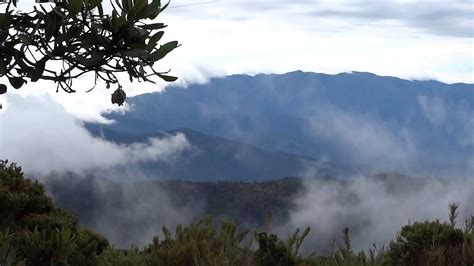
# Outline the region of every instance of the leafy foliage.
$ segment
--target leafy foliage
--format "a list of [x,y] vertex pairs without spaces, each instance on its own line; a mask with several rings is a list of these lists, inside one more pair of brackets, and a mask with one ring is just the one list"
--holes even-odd
[[15,164],[0,160],[0,265],[47,265],[54,264],[91,265],[99,254],[108,246],[107,240],[101,236],[89,230],[78,228],[76,219],[69,211],[55,207],[51,199],[45,195],[44,187],[39,182],[29,180],[24,177],[20,167]]
[[296,265],[302,263],[304,260],[299,255],[299,250],[304,239],[310,232],[309,226],[301,235],[299,229],[296,230],[294,234],[289,237],[286,243],[278,239],[277,235],[264,232],[256,233],[255,237],[259,247],[255,253],[254,259],[255,265]]
[[[154,83],[151,76],[157,76],[166,81],[175,81],[176,77],[169,76],[166,72],[159,72],[154,69],[154,64],[180,45],[176,40],[157,46],[164,33],[165,23],[149,23],[148,20],[154,20],[169,4],[162,6],[160,0],[154,0],[150,3],[146,0],[123,0],[109,1],[113,9],[112,14],[104,14],[102,0],[55,0],[53,6],[47,9],[42,5],[30,12],[23,12],[11,7],[12,3],[16,8],[16,0],[9,0],[6,11],[0,14],[0,77],[7,77],[11,86],[18,89],[29,81],[48,80],[57,83],[57,90],[61,89],[70,93],[75,91],[72,87],[72,80],[88,73],[95,73],[95,86],[99,80],[105,82],[108,89],[112,83],[118,86],[112,97],[112,102],[121,105],[126,97],[116,73],[128,73],[130,81],[136,80]],[[0,84],[0,95],[8,90],[6,84]],[[61,67],[59,72],[52,66]]]
[[6,227],[10,226],[13,230],[17,228],[24,228],[31,218],[36,218],[44,214],[53,212],[54,209],[53,204],[51,199],[45,196],[44,187],[36,181],[32,181],[24,178],[20,167],[18,167],[13,163],[8,165],[8,161],[0,161],[0,217],[3,217],[0,221],[0,227]]
[[454,228],[451,224],[440,223],[437,219],[436,221],[416,222],[412,225],[407,225],[403,226],[401,231],[395,240],[390,244],[390,248],[387,254],[387,258],[390,264],[403,265],[472,265],[474,262],[472,259],[473,252],[472,245],[472,232],[463,232],[463,230]]
[[474,261],[474,215],[464,221],[464,228],[456,228],[457,205],[450,205],[450,222],[431,221],[419,222],[403,226],[398,236],[385,248],[374,247],[356,254],[352,249],[349,228],[344,228],[342,232],[342,245],[326,256],[317,256],[316,254],[302,255],[299,250],[311,229],[307,228],[302,232],[298,229],[284,241],[270,231],[256,231],[253,235],[247,230],[242,230],[233,222],[221,222],[219,228],[208,215],[187,226],[179,225],[173,233],[166,227],[162,228],[162,238],[157,237],[148,245],[142,248],[132,247],[128,250],[120,250],[109,246],[107,240],[90,230],[77,228],[77,220],[66,210],[56,208],[50,199],[46,196],[42,185],[24,178],[21,168],[6,161],[0,161],[0,209],[2,217],[0,225],[0,265],[235,265],[259,265],[264,266],[282,265],[425,265],[472,265]]
[[149,262],[154,265],[244,265],[249,260],[250,254],[246,249],[239,246],[249,231],[238,231],[235,224],[225,222],[221,224],[220,230],[216,230],[216,227],[212,223],[210,217],[204,217],[187,227],[177,226],[174,239],[166,227],[163,228],[164,239],[160,241],[159,238],[155,238],[152,244],[145,248],[145,253],[150,255]]

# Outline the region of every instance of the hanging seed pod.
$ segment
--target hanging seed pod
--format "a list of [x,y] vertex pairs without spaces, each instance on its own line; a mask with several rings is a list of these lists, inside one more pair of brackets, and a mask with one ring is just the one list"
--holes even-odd
[[117,105],[122,106],[126,98],[126,94],[120,87],[116,89],[112,95],[111,100],[113,104],[119,104]]

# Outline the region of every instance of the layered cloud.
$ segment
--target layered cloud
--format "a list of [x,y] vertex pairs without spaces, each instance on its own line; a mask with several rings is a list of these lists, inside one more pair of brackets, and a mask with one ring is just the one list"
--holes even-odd
[[[324,0],[316,1],[312,0],[300,1],[273,1],[269,0],[255,1],[233,0],[189,2],[179,1],[172,2],[169,12],[179,14],[188,14],[190,10],[198,11],[194,17],[202,19],[209,18],[201,14],[206,14],[219,19],[251,20],[257,17],[269,17],[276,14],[284,16],[290,16],[294,19],[286,22],[295,23],[295,19],[313,19],[315,23],[320,19],[333,19],[352,26],[368,25],[373,26],[389,26],[397,25],[415,29],[431,34],[437,35],[468,38],[474,36],[474,32],[472,28],[474,13],[471,2],[460,0],[454,1],[444,0],[432,1],[390,0],[373,2],[345,0],[335,1]],[[231,13],[223,12],[229,9],[236,11]]]

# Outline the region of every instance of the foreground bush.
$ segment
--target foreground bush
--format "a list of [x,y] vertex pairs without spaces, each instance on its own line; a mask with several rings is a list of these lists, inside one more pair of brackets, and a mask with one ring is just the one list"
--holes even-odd
[[107,240],[93,231],[78,228],[76,219],[69,211],[55,207],[51,199],[46,196],[44,188],[39,182],[30,180],[25,178],[20,167],[13,163],[9,165],[7,161],[0,161],[0,265],[91,265],[95,264],[97,258],[108,245]]

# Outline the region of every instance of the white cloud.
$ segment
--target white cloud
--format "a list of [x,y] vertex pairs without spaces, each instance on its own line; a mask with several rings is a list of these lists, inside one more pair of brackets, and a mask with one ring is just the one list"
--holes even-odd
[[69,114],[58,104],[47,95],[34,97],[30,96],[22,97],[15,95],[7,95],[8,105],[0,114],[0,157],[17,162],[23,166],[25,170],[45,174],[51,171],[73,171],[77,172],[99,168],[107,168],[142,161],[162,161],[171,160],[190,147],[185,135],[179,134],[159,139],[155,138],[149,139],[148,143],[125,145],[120,145],[94,138],[90,134],[74,116]]
[[289,222],[275,230],[283,235],[297,227],[302,228],[310,226],[312,230],[304,244],[306,250],[312,252],[316,250],[319,254],[328,252],[333,238],[340,240],[342,229],[347,226],[350,228],[352,245],[355,251],[371,247],[373,243],[379,244],[386,244],[395,237],[401,226],[414,221],[421,221],[439,219],[446,222],[448,215],[448,204],[453,203],[460,204],[457,226],[463,226],[463,218],[473,215],[474,187],[472,180],[456,179],[449,180],[427,179],[412,179],[401,176],[393,176],[389,178],[382,177],[376,178],[361,177],[352,179],[346,183],[333,180],[309,180],[306,184],[307,191],[295,201],[296,209],[291,213]]

